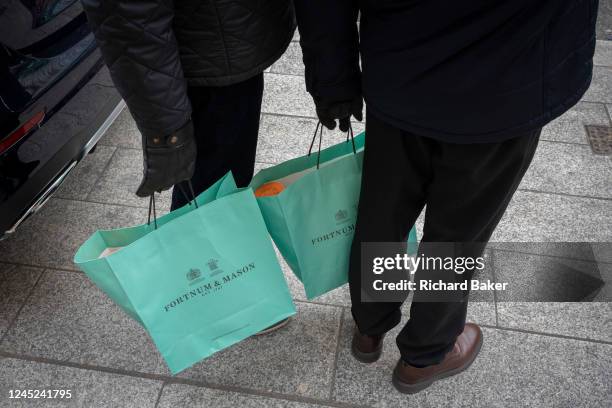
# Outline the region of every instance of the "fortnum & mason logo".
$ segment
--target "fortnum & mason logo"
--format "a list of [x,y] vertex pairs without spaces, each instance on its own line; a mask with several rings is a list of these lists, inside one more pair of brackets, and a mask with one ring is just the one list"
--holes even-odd
[[210,259],[207,264],[210,270],[213,271],[217,269],[218,269],[218,260],[216,259]]
[[192,281],[200,277],[201,276],[201,272],[199,269],[195,268],[191,268],[187,274],[186,275],[187,279],[190,281]]
[[[204,279],[203,275],[201,270],[197,268],[192,268],[187,272],[186,277],[190,285],[192,285]],[[219,267],[219,261],[216,259],[210,259],[206,264],[210,272],[210,277],[211,277],[224,272]]]
[[207,263],[208,267],[211,272],[211,276],[214,276],[224,272],[220,269],[218,263],[220,262],[216,259],[210,259]]
[[205,296],[223,289],[225,285],[231,284],[231,282],[242,277],[246,274],[257,269],[254,261],[236,269],[232,272],[225,273],[223,276],[213,279],[206,279],[223,272],[218,266],[218,260],[212,259],[206,264],[212,272],[209,277],[202,276],[201,270],[197,268],[191,268],[186,276],[189,281],[189,288],[185,291],[172,299],[167,303],[163,307],[166,312],[170,311],[181,304],[199,296]]
[[[336,225],[335,229],[310,239],[313,246],[332,240],[339,238],[347,238],[352,239],[355,227],[354,222],[354,215],[349,213],[350,209],[339,209],[334,215]],[[353,205],[351,208],[355,215],[357,212],[357,205]]]

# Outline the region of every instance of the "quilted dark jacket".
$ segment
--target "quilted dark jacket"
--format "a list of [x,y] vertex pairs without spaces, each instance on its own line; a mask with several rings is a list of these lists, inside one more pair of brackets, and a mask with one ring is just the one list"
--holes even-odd
[[[496,142],[542,126],[563,113],[579,100],[590,84],[595,43],[595,24],[598,6],[597,0],[360,0],[294,0],[306,70],[306,85],[311,95],[328,102],[348,100],[362,91],[368,112],[397,127],[424,136],[457,143]],[[361,13],[359,37],[356,22],[358,9]],[[362,74],[359,68],[359,52],[361,56]]]
[[292,38],[295,27],[293,0],[82,0],[89,21],[115,84],[128,106],[143,135],[167,135],[182,127],[190,118],[191,108],[186,89],[187,85],[206,86],[223,86],[243,81],[263,71],[283,54]]

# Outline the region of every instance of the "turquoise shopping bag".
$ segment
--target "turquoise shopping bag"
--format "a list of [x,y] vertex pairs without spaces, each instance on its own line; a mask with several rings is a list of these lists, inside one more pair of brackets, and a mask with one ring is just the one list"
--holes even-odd
[[[97,231],[81,246],[75,256],[74,261],[98,287],[147,330],[173,374],[294,314],[295,308],[253,193],[250,189],[237,189],[232,176],[228,174],[197,198],[198,207],[189,204],[158,219],[157,228],[152,224],[107,231]],[[107,256],[100,257],[105,251],[122,248]]]
[[[350,249],[354,233],[360,189],[364,147],[365,143],[365,133],[361,133],[350,140],[334,145],[315,154],[300,157],[260,171],[249,185],[255,190],[265,184],[274,181],[292,179],[280,194],[256,198],[269,231],[280,252],[296,276],[303,284],[307,298],[312,299],[347,283]],[[409,243],[416,243],[416,233],[414,228],[410,231]]]

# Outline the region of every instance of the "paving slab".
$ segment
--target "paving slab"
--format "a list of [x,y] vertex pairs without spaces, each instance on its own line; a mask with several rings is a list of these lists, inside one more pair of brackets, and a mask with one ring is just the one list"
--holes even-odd
[[500,327],[504,327],[585,339],[599,340],[608,342],[612,342],[612,302],[608,301],[597,302],[567,302],[563,303],[555,302],[499,302],[497,307],[498,315],[498,323]]
[[390,383],[392,371],[400,355],[391,336],[386,340],[381,360],[373,364],[363,364],[356,361],[350,353],[352,324],[343,324],[334,395],[335,400],[347,403],[366,404],[377,407],[413,406],[434,407],[536,407],[547,406],[604,407],[609,405],[612,386],[609,380],[609,370],[612,363],[612,346],[545,336],[484,328],[484,344],[480,355],[468,370],[456,376],[438,382],[423,392],[411,396],[398,393]]
[[604,105],[600,103],[580,102],[559,117],[545,126],[542,131],[541,136],[541,140],[556,141],[572,143],[576,143],[588,145],[587,135],[585,125],[589,125],[610,126],[610,119]]
[[288,325],[279,330],[264,336],[254,336],[214,355],[179,374],[180,377],[205,381],[214,384],[243,387],[258,390],[318,398],[325,398],[329,396],[338,332],[342,308],[304,303],[297,303],[297,312]]
[[169,374],[159,354],[143,328],[125,314],[83,274],[63,271],[47,271],[34,290],[27,304],[24,305],[18,318],[0,345],[0,349],[13,353],[83,364],[150,373]]
[[608,263],[612,264],[612,240],[609,240],[596,243],[592,243],[592,251],[596,262],[603,263]]
[[0,241],[0,261],[22,263],[61,269],[77,269],[73,262],[73,257],[80,245],[98,229],[110,229],[146,223],[146,210],[131,207],[92,203],[52,198],[40,211],[28,219],[15,233],[10,235],[6,240]]
[[[99,111],[100,101],[105,101],[114,99],[119,97],[118,91],[112,86],[108,84],[104,78],[104,74],[96,77],[96,80],[87,84],[76,93],[66,104],[62,109],[63,112],[69,112],[76,120],[76,124],[84,127],[90,125]],[[54,131],[53,133],[55,137],[61,137]]]
[[[497,298],[498,326],[559,335],[612,342],[612,297],[605,300],[603,291],[607,291],[612,281],[607,272],[612,270],[610,264],[598,264],[594,261],[583,261],[574,259],[501,251],[495,251],[494,256],[496,280],[500,282],[508,282],[508,290],[498,293]],[[599,293],[599,302],[590,302]],[[604,280],[606,287],[601,288],[601,280]]]
[[612,103],[612,67],[594,66],[592,83],[582,99],[584,101],[593,102]]
[[24,303],[32,289],[38,280],[43,270],[39,268],[12,265],[8,264],[0,263],[0,339],[2,338]]
[[596,34],[598,39],[609,39],[610,34],[606,33],[612,29],[612,4],[608,1],[600,1],[599,4],[596,27]]
[[[18,407],[97,407],[154,408],[162,383],[154,380],[130,377],[116,374],[89,370],[10,358],[0,358],[0,405],[7,408]],[[12,389],[50,390],[70,390],[71,399],[7,399],[8,392]]]
[[[312,140],[317,123],[317,119],[281,116],[268,114],[263,114],[260,123],[260,128],[257,152],[257,160],[261,162],[279,163],[308,154],[308,150]],[[337,129],[332,131],[325,129],[323,133],[322,144],[322,149],[346,141],[346,134]],[[364,123],[354,122],[352,126],[355,136],[364,130]]]
[[594,65],[605,66],[612,66],[612,41],[600,40],[596,40],[596,47],[594,57],[593,59]]
[[612,242],[520,242],[489,242],[488,248],[494,249],[498,251],[508,251],[513,253],[542,255],[550,257],[556,257],[600,263],[612,263]]
[[275,74],[268,72],[265,76],[265,86],[262,105],[262,113],[273,113],[285,115],[302,116],[315,118],[316,116],[314,104],[311,97],[306,90],[304,78],[299,76]]
[[0,283],[4,283],[6,279],[9,275],[8,273],[17,267],[17,265],[5,263],[0,262]]
[[417,235],[417,239],[419,240],[423,237],[423,233],[425,218],[426,209],[426,205],[425,205],[416,221],[414,226],[416,230]]
[[303,76],[304,74],[304,67],[301,47],[298,42],[291,42],[287,50],[280,59],[271,66],[270,72],[283,74]]
[[578,302],[589,301],[600,290],[603,283],[598,263],[594,260],[587,261],[561,257],[506,251],[494,251],[495,278],[499,281],[508,283],[507,289],[498,293],[497,299],[501,302]]
[[[149,199],[138,197],[135,193],[142,179],[143,171],[143,157],[141,149],[134,149],[118,148],[104,172],[88,196],[88,200],[96,202],[112,204],[118,204],[148,208],[149,203]],[[171,190],[167,190],[155,195],[157,209],[164,213],[168,211],[170,207],[171,197]],[[142,216],[146,217],[146,211],[144,211]]]
[[559,193],[604,198],[612,198],[612,169],[609,165],[607,157],[593,154],[589,146],[541,141],[538,146],[535,156],[519,187],[519,188],[553,193]]
[[[315,118],[303,118],[263,114],[260,121],[259,136],[257,150],[257,160],[261,162],[276,163],[283,162],[301,155],[306,155],[316,127],[317,121]],[[329,143],[330,138],[324,138],[323,141]]]
[[78,200],[85,200],[106,167],[115,151],[115,147],[99,145],[95,151],[83,158],[69,174],[64,182],[55,194],[55,197]]
[[132,148],[141,149],[142,143],[141,138],[142,138],[141,134],[136,125],[136,124],[127,107],[122,111],[109,128],[99,142],[100,145],[107,145],[117,147]]
[[[605,283],[603,287],[600,290],[600,291],[593,299],[594,302],[610,302],[612,298],[612,264],[607,263],[605,264],[599,264],[599,271],[601,276]],[[606,318],[610,321],[610,313]]]
[[492,241],[503,242],[608,242],[612,234],[612,207],[609,200],[587,198],[545,193],[537,193],[525,191],[517,191],[492,237]]
[[256,174],[263,169],[271,166],[273,164],[268,163],[256,162],[254,168],[254,174]]
[[311,404],[248,394],[250,395],[228,391],[178,384],[170,384],[165,386],[157,408],[170,408],[191,406],[196,407],[231,408],[239,407],[250,408],[312,408],[320,406]]
[[90,83],[93,83],[109,87],[113,87],[114,89],[114,84],[108,68],[105,64],[94,76],[90,81]]

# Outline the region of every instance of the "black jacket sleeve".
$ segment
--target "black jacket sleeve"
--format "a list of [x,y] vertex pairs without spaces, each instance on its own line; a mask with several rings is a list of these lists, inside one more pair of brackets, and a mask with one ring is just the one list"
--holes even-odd
[[167,135],[182,127],[189,121],[191,114],[191,107],[187,94],[187,88],[180,61],[178,49],[172,26],[174,11],[173,0],[81,0],[90,24],[116,87],[126,103],[144,137],[159,135]]
[[357,26],[358,5],[356,0],[294,0],[305,69],[306,88],[313,97],[333,102],[353,99],[361,94],[361,78],[359,64],[359,42]]

